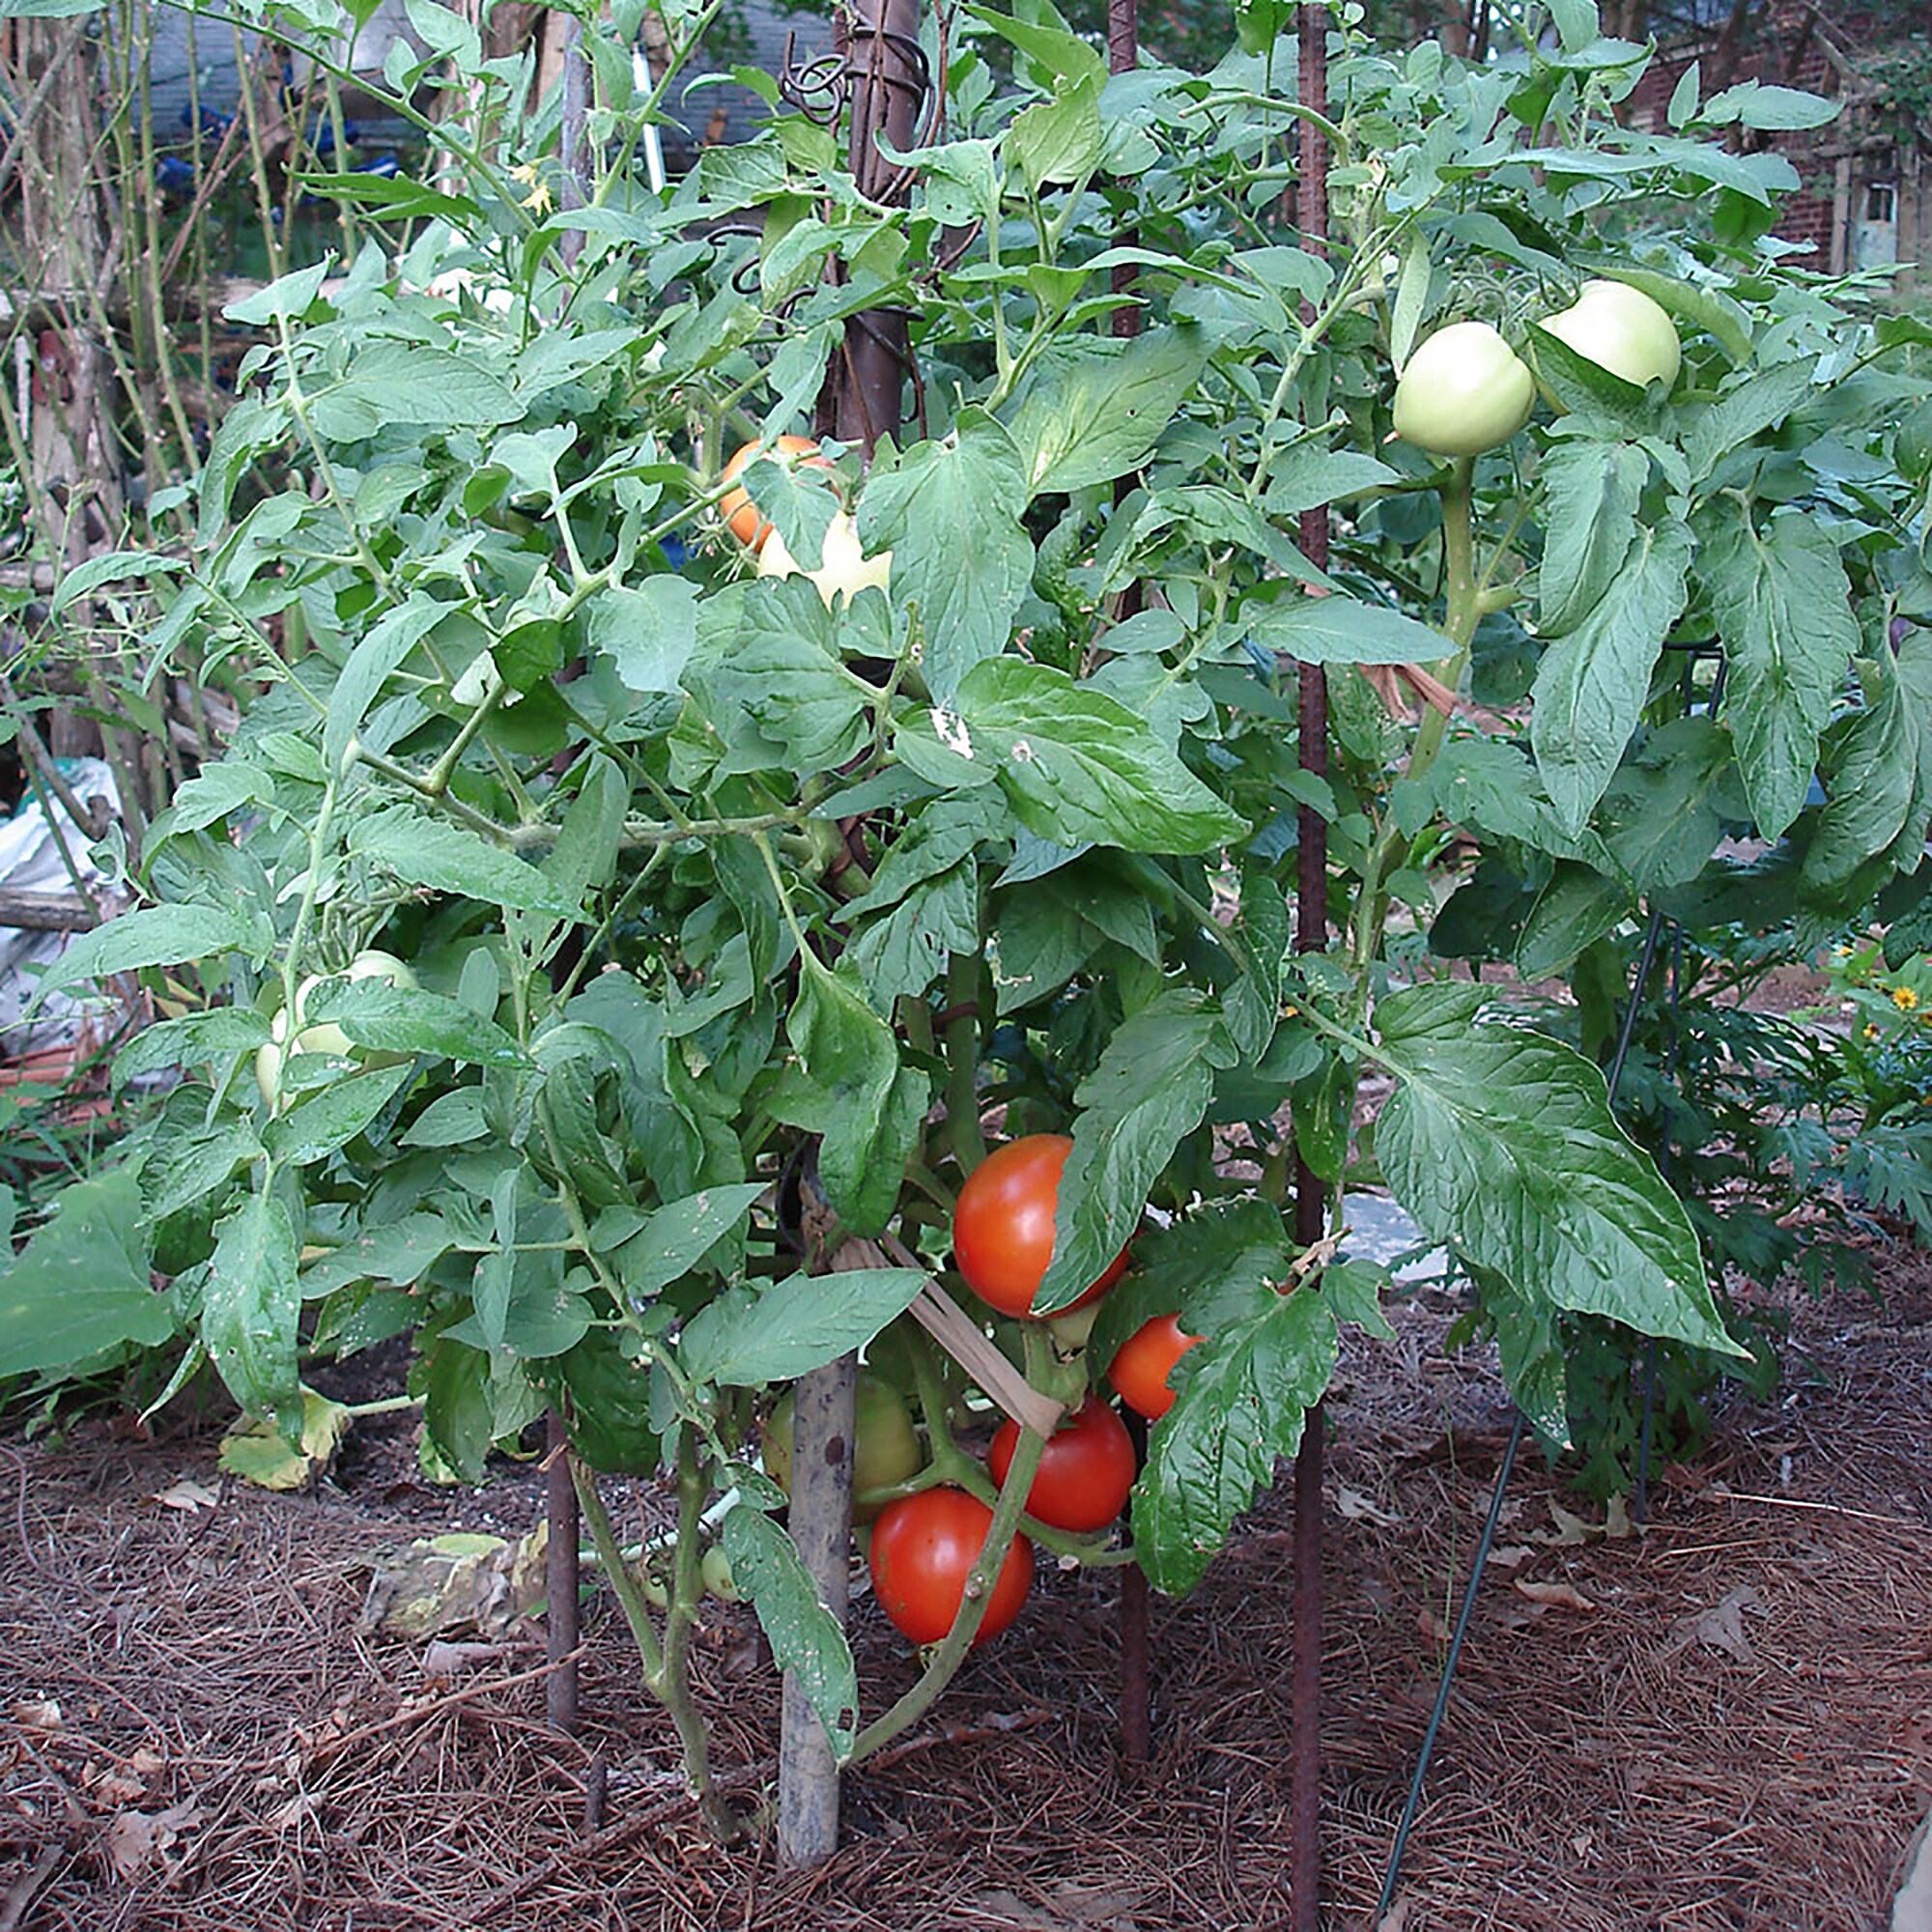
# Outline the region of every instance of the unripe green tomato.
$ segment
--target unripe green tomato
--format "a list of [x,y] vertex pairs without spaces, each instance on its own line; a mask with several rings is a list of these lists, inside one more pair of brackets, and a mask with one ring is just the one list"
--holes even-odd
[[708,1594],[722,1602],[734,1603],[740,1599],[728,1559],[721,1545],[713,1544],[706,1548],[701,1558],[701,1574],[703,1585]]
[[1585,284],[1572,306],[1542,321],[1538,326],[1580,355],[1641,388],[1656,379],[1668,387],[1675,382],[1683,359],[1680,339],[1668,312],[1646,293],[1621,282],[1596,279]]
[[285,1012],[277,1012],[270,1021],[271,1038],[258,1049],[255,1062],[255,1074],[259,1091],[265,1104],[272,1114],[276,1108],[287,1030],[287,1016]]
[[[804,573],[813,582],[828,609],[834,608],[838,597],[852,598],[865,586],[889,587],[891,552],[870,558],[864,554],[853,518],[842,510],[834,513],[822,543],[820,568]],[[758,574],[762,577],[783,577],[803,572],[803,566],[795,559],[775,528],[758,552]]]
[[1399,437],[1415,446],[1439,456],[1476,456],[1510,440],[1528,419],[1535,396],[1531,372],[1493,327],[1471,321],[1448,325],[1415,347],[1397,384],[1393,424]]
[[1893,447],[1894,462],[1901,476],[1913,483],[1923,482],[1932,472],[1932,399],[1920,404],[1908,415],[1895,434]]
[[[924,1466],[925,1455],[905,1402],[895,1389],[867,1371],[860,1370],[855,1399],[856,1437],[853,1469],[853,1493],[890,1488],[907,1480]],[[790,1496],[793,1451],[793,1395],[787,1391],[773,1411],[763,1431],[763,1455],[766,1471]],[[854,1505],[854,1521],[868,1522],[878,1516],[881,1505]]]
[[[303,979],[296,994],[297,1020],[301,1021],[311,990],[330,978],[341,977],[353,980],[375,979],[400,988],[412,989],[419,983],[412,968],[392,954],[379,950],[367,950],[357,954],[341,976],[313,975]],[[320,1053],[347,1058],[357,1050],[337,1023],[327,1021],[303,1027],[289,1051]]]

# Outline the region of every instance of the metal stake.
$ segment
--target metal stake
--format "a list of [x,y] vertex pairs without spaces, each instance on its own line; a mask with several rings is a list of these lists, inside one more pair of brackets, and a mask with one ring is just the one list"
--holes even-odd
[[570,1466],[569,1438],[561,1416],[554,1409],[547,1417],[547,1513],[545,1633],[547,1662],[553,1666],[546,1680],[547,1718],[554,1728],[572,1734],[579,1728],[580,1666],[573,1657],[580,1644],[580,1504]]
[[[1293,1570],[1291,1908],[1293,1932],[1321,1932],[1321,1501],[1324,1410],[1319,1403],[1308,1414],[1295,1463]],[[1302,952],[1322,951],[1327,943],[1326,821],[1305,805],[1298,810],[1295,950]],[[1298,228],[1311,252],[1321,253],[1327,235],[1327,151],[1320,130],[1305,119],[1299,127]],[[1297,698],[1298,760],[1301,769],[1320,776],[1326,773],[1327,696],[1324,672],[1319,665],[1299,666]],[[1326,8],[1304,0],[1297,16],[1299,99],[1315,113],[1326,112]],[[1326,1193],[1322,1181],[1297,1157],[1294,1180],[1294,1224],[1297,1240],[1310,1245],[1324,1234]],[[1301,513],[1300,548],[1318,569],[1326,566],[1329,545],[1329,520],[1326,505]]]

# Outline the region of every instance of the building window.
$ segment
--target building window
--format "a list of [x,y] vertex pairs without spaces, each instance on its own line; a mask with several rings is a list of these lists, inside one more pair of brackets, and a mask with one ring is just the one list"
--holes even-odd
[[1896,221],[1896,185],[1892,181],[1875,181],[1866,183],[1864,218],[1867,222],[1890,224]]

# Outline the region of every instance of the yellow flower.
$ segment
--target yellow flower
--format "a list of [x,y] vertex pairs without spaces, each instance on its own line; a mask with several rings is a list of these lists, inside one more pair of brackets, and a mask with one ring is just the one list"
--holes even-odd
[[1898,985],[1891,990],[1891,998],[1894,1004],[1901,1011],[1908,1012],[1916,1010],[1919,1003],[1918,994],[1912,987],[1905,985]]
[[1874,1024],[1868,1024],[1863,1029],[1863,1037],[1867,1040],[1877,1040],[1880,1036],[1879,1028]]
[[536,164],[527,162],[512,167],[509,172],[513,180],[529,188],[530,192],[522,200],[520,206],[540,215],[548,213],[553,206],[551,191],[547,184],[539,180]]
[[1283,1008],[1281,1016],[1284,1020],[1295,1017],[1298,1013],[1298,1008],[1290,1003]]

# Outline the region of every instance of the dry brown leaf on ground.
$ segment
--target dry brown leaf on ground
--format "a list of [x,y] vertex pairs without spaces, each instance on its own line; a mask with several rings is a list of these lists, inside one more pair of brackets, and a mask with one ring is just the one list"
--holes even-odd
[[1746,1634],[1743,1619],[1747,1611],[1760,1618],[1770,1616],[1770,1605],[1753,1586],[1740,1585],[1727,1592],[1719,1604],[1682,1619],[1674,1626],[1670,1651],[1680,1650],[1693,1641],[1704,1648],[1727,1654],[1740,1662],[1752,1663],[1759,1660]]
[[1537,1604],[1588,1612],[1594,1611],[1600,1606],[1573,1585],[1563,1581],[1540,1581],[1519,1578],[1514,1580],[1514,1588],[1522,1596]]
[[1345,1485],[1338,1489],[1336,1494],[1336,1508],[1343,1519],[1350,1520],[1367,1520],[1382,1526],[1396,1526],[1402,1521],[1401,1516],[1383,1508],[1364,1492]]
[[215,1506],[218,1501],[217,1492],[192,1478],[184,1476],[152,1496],[152,1500],[167,1508],[188,1514]]
[[131,1810],[121,1811],[107,1826],[102,1835],[102,1850],[115,1874],[125,1881],[133,1878],[155,1856],[164,1857],[185,1832],[201,1821],[200,1804],[191,1798],[160,1812],[149,1814]]

